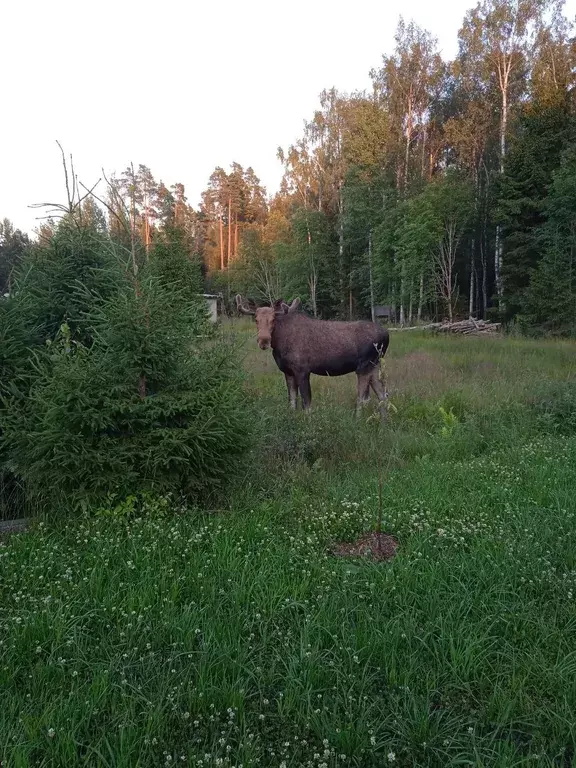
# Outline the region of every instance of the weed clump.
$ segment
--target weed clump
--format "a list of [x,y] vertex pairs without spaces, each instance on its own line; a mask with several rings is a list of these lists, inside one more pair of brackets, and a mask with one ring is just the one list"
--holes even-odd
[[564,435],[571,435],[576,434],[576,381],[553,381],[540,386],[536,393],[532,398],[532,406],[536,412],[539,426],[544,431],[553,432]]

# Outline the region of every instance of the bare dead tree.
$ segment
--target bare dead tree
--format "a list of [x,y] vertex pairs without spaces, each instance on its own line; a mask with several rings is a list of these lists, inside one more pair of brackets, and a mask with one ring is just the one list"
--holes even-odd
[[456,216],[446,218],[444,234],[434,254],[434,258],[436,266],[436,281],[439,294],[446,307],[450,324],[453,320],[454,309],[458,296],[457,278],[454,272],[457,250],[461,237]]
[[85,190],[85,194],[80,195],[78,179],[74,169],[73,157],[71,153],[68,161],[62,146],[58,140],[55,141],[59,148],[62,158],[67,200],[66,204],[47,202],[36,203],[28,206],[33,209],[44,209],[46,213],[42,216],[36,217],[38,221],[43,220],[62,219],[66,217],[72,225],[77,225],[81,224],[81,207],[83,202],[93,194],[101,179],[89,188],[82,184]]

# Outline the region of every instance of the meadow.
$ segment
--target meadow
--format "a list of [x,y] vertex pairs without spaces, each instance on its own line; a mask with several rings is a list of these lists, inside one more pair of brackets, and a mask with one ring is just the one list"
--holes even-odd
[[[390,395],[389,419],[381,425],[374,405],[355,419],[355,377],[312,380],[313,412],[289,412],[284,382],[269,352],[258,351],[251,322],[235,322],[222,332],[243,348],[247,406],[254,409],[256,438],[242,474],[226,498],[215,499],[212,509],[189,509],[176,498],[133,499],[82,518],[38,519],[29,531],[0,540],[0,765],[5,766],[160,766],[314,768],[402,766],[576,766],[576,344],[568,341],[456,338],[394,332],[383,369]],[[383,529],[400,541],[396,557],[383,563],[332,556],[333,543],[351,541],[374,528],[379,511],[378,454],[383,472],[382,501]]]

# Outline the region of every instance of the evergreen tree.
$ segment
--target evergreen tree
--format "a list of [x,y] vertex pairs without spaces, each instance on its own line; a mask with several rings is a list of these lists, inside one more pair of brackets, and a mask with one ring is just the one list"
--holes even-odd
[[38,247],[23,262],[14,297],[0,306],[0,341],[7,341],[0,353],[0,472],[10,471],[12,477],[25,486],[29,499],[34,498],[54,509],[105,503],[114,495],[122,496],[148,490],[156,492],[176,491],[195,499],[217,490],[230,477],[248,442],[248,414],[241,388],[240,369],[229,346],[211,338],[204,301],[198,297],[199,269],[188,259],[178,228],[158,242],[144,270],[125,271],[113,241],[76,222],[65,220],[46,247]]
[[74,219],[63,218],[48,242],[35,246],[14,275],[14,284],[19,296],[18,306],[30,335],[30,344],[41,346],[55,337],[63,323],[67,323],[71,331],[72,339],[90,347],[92,335],[89,317],[95,306],[101,305],[114,294],[125,277],[124,265],[114,250],[111,241],[92,226],[84,226]]
[[150,255],[149,272],[158,278],[165,287],[174,286],[182,291],[188,302],[198,303],[198,296],[203,293],[203,280],[200,265],[195,255],[189,252],[186,232],[180,227],[173,225],[164,227],[162,232],[155,236]]
[[30,245],[30,241],[28,235],[15,228],[9,220],[5,218],[0,223],[0,297],[10,290],[13,278],[13,273],[18,267],[26,251]]
[[541,245],[545,253],[532,274],[523,304],[524,310],[520,318],[522,324],[534,330],[573,335],[576,331],[576,219],[574,213],[576,209],[576,145],[572,144],[566,151],[561,166],[553,175],[553,180],[546,203],[547,220],[541,230]]
[[503,245],[502,276],[507,318],[511,318],[524,310],[524,297],[530,281],[530,276],[542,257],[541,227],[544,223],[546,214],[546,199],[554,170],[559,167],[561,154],[573,134],[573,119],[569,110],[568,101],[564,100],[551,104],[532,104],[527,107],[520,122],[506,160],[505,169],[498,188],[499,215],[502,227]]

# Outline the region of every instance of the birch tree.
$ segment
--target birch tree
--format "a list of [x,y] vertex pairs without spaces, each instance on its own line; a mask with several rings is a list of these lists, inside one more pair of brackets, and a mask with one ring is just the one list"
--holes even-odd
[[[496,92],[499,104],[498,153],[498,170],[501,175],[504,171],[511,108],[522,99],[526,91],[527,79],[547,0],[484,0],[467,13],[459,37],[460,50],[459,57],[464,76],[472,70],[473,76],[479,80],[485,98],[489,98],[492,92]],[[502,261],[502,241],[500,227],[496,228],[494,256],[494,276],[499,309],[503,310]]]
[[[401,18],[395,37],[396,48],[392,56],[383,57],[382,67],[371,72],[376,99],[389,111],[397,142],[396,161],[396,182],[399,195],[405,200],[409,195],[411,183],[415,177],[422,177],[426,165],[415,151],[418,137],[425,150],[428,119],[432,105],[439,96],[445,68],[441,57],[437,50],[437,40],[431,35],[411,21],[408,25]],[[405,323],[405,303],[408,297],[408,283],[406,265],[402,262],[398,265],[400,276],[399,305],[400,304],[400,324]]]

